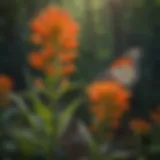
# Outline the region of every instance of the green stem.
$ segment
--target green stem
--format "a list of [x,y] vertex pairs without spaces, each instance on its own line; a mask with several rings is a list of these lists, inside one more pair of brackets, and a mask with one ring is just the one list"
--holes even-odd
[[58,143],[57,137],[59,136],[57,136],[58,132],[58,122],[57,124],[58,120],[58,116],[57,103],[57,99],[55,98],[53,99],[52,97],[51,101],[50,106],[52,110],[53,115],[52,116],[51,124],[53,127],[53,132],[52,132],[50,140],[51,140],[50,145],[51,145],[50,148],[50,159],[48,160],[53,159],[53,154],[57,153],[56,152],[56,148]]

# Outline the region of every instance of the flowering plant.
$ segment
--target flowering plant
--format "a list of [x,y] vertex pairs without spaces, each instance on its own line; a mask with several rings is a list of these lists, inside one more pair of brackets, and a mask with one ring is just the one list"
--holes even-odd
[[49,6],[43,10],[40,14],[31,20],[30,25],[33,32],[30,39],[33,44],[38,45],[38,50],[30,52],[28,57],[29,63],[32,68],[39,71],[41,73],[41,77],[37,77],[30,75],[30,73],[25,73],[28,85],[27,90],[20,93],[12,93],[11,90],[12,84],[10,79],[4,75],[0,76],[0,84],[1,104],[5,104],[11,100],[14,105],[18,108],[20,118],[18,124],[12,126],[12,128],[5,128],[5,130],[15,141],[21,151],[24,155],[36,154],[40,151],[48,160],[54,158],[57,147],[61,145],[61,139],[74,113],[81,104],[83,100],[79,97],[66,106],[60,103],[63,95],[70,90],[74,89],[76,85],[70,83],[69,79],[69,75],[73,73],[75,69],[74,63],[77,57],[77,51],[78,43],[77,39],[78,31],[78,27],[76,23],[69,14],[69,13],[60,8]]

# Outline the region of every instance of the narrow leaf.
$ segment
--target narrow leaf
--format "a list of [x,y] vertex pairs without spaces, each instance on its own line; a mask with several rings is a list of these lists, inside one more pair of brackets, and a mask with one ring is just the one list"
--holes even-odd
[[78,99],[74,100],[71,104],[70,103],[68,107],[67,105],[67,108],[60,114],[59,118],[58,127],[59,125],[58,132],[58,136],[61,137],[64,133],[68,126],[74,113],[80,105],[82,102],[82,100]]
[[21,97],[17,95],[12,93],[11,95],[11,99],[16,103],[16,105],[20,110],[23,115],[25,115],[26,119],[27,119],[31,126],[31,127],[36,128],[34,121],[31,116],[32,115],[30,111]]
[[92,136],[83,122],[79,120],[78,123],[79,132],[82,134],[89,147],[91,151],[92,152],[96,152],[98,149],[98,147],[95,141]]
[[44,130],[48,132],[48,133],[52,131],[52,128],[51,124],[53,115],[54,114],[50,108],[47,107],[49,106],[44,105],[38,97],[39,96],[33,95],[31,95],[30,98],[32,99],[34,107],[36,113],[44,123]]
[[33,132],[33,130],[26,129],[24,128],[17,129],[13,128],[15,129],[10,130],[10,132],[9,132],[12,136],[17,142],[19,146],[22,151],[23,152],[29,154],[27,153],[31,153],[34,152],[37,148],[38,145],[39,147],[39,142],[37,138]]

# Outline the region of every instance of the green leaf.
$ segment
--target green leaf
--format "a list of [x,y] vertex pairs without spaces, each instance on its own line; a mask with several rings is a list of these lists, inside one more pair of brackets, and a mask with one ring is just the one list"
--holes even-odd
[[25,116],[32,128],[36,128],[36,125],[33,119],[32,120],[32,115],[30,111],[23,100],[19,95],[15,94],[12,93],[11,95],[11,99],[15,102],[17,107],[20,109],[21,113]]
[[50,121],[52,117],[52,114],[51,109],[50,109],[45,105],[42,103],[40,99],[36,96],[34,96],[33,99],[34,107],[36,112],[42,119],[46,121]]
[[35,95],[31,95],[31,96],[33,103],[36,114],[42,119],[44,123],[44,127],[45,131],[47,131],[49,133],[51,132],[53,127],[52,126],[52,118],[54,115],[53,110],[52,110],[42,103],[40,99]]
[[33,130],[29,128],[13,128],[10,130],[8,130],[8,134],[12,136],[16,141],[22,151],[23,152],[27,154],[31,153],[32,154],[33,154],[38,151],[39,151],[39,149],[43,151],[44,153],[47,152],[48,152],[50,140],[48,136],[45,135],[40,133],[41,132],[36,132]]
[[96,153],[97,152],[99,147],[98,146],[96,142],[90,133],[85,125],[82,121],[79,121],[78,123],[78,127],[81,134],[82,134],[86,141],[92,153],[93,152],[94,153],[95,152]]
[[21,128],[19,129],[12,129],[10,132],[10,133],[14,139],[15,139],[23,153],[29,154],[34,152],[37,148],[39,143],[37,138],[35,134],[34,134],[32,130]]
[[80,105],[82,102],[82,100],[81,99],[77,99],[75,100],[70,104],[68,105],[66,109],[65,108],[63,112],[62,110],[62,114],[61,112],[58,118],[59,119],[58,124],[58,136],[61,137],[64,133],[67,128],[74,113]]
[[8,108],[4,111],[3,111],[1,115],[0,114],[2,124],[6,126],[9,126],[14,124],[18,121],[16,120],[19,120],[19,116],[20,114],[18,109],[16,108]]

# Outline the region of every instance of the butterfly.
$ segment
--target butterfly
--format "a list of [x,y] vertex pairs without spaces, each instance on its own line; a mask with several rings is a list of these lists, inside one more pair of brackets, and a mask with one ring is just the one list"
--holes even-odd
[[136,47],[135,48],[131,48],[125,52],[124,53],[122,56],[114,60],[111,64],[97,79],[97,80],[101,80],[105,81],[108,80],[112,80],[117,82],[127,87],[131,87],[138,81],[139,77],[139,68],[140,60],[142,56],[142,53],[140,48]]

